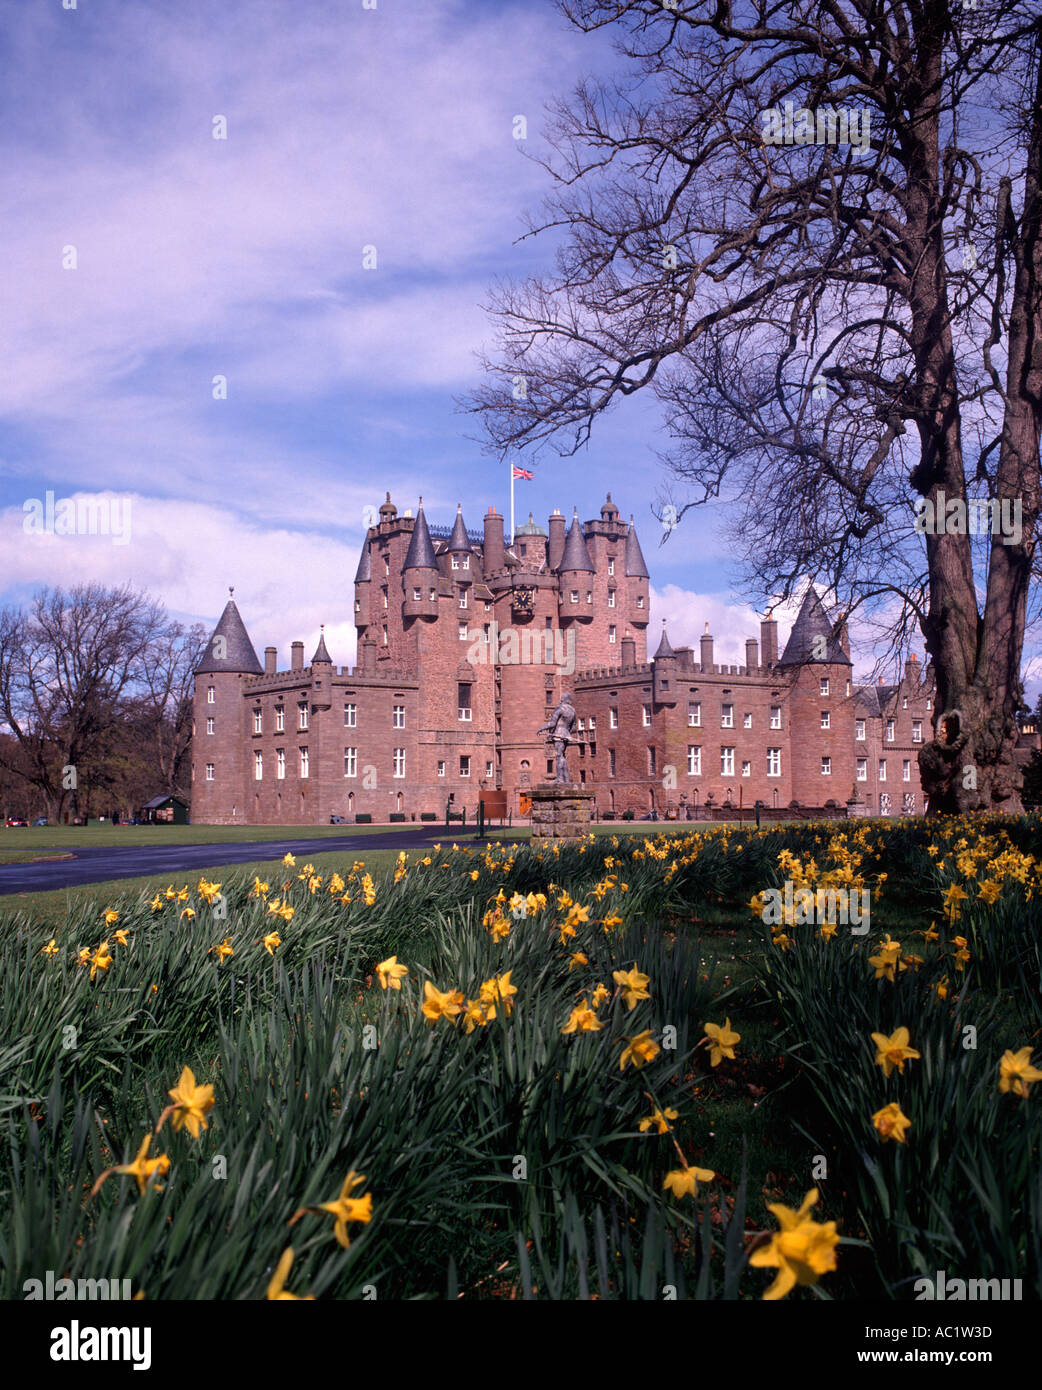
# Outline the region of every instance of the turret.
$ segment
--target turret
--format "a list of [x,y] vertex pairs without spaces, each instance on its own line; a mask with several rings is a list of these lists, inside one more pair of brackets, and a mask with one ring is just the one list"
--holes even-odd
[[262,668],[233,598],[234,588],[229,588],[230,597],[208,643],[202,660],[196,670],[196,675],[221,673],[258,675],[262,673]]
[[627,580],[628,598],[627,621],[639,628],[646,628],[649,616],[649,576],[637,535],[633,518],[631,513],[625,548],[624,567]]
[[577,619],[582,622],[591,622],[594,615],[592,602],[587,600],[592,591],[594,571],[576,509],[573,514],[573,521],[568,531],[558,571],[560,579],[560,608],[562,621]]
[[371,577],[370,530],[363,541],[360,558],[354,581],[355,587],[355,625],[363,631],[372,620],[371,603]]
[[311,661],[312,677],[312,704],[315,709],[330,709],[333,670],[331,660],[324,639],[324,625],[321,626],[319,642]]
[[192,818],[195,823],[234,824],[245,820],[245,803],[242,795],[243,775],[243,744],[245,714],[242,693],[244,679],[264,673],[234,600],[234,590],[230,588],[228,601],[195,671],[193,706]]
[[663,619],[662,633],[659,645],[653,658],[653,698],[656,703],[662,705],[675,705],[677,701],[677,658],[666,633],[666,620]]
[[439,573],[437,561],[424,513],[421,496],[403,568],[402,579],[404,590],[403,617],[408,618],[418,617],[434,620],[438,614],[438,589]]

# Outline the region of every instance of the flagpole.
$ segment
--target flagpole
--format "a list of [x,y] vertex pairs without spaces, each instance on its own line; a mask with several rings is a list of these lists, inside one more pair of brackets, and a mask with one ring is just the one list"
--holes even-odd
[[507,463],[510,470],[510,546],[513,547],[514,541],[515,511],[514,492],[514,483],[515,483],[513,462],[511,460]]

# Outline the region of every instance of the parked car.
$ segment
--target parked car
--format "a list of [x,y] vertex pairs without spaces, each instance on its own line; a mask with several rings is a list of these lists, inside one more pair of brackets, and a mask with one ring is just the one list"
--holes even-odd
[[48,821],[46,817],[38,817],[33,822],[34,827],[44,827],[48,825]]
[[337,825],[345,824],[349,823],[345,817],[335,814],[331,814],[330,819],[330,824]]
[[28,823],[25,819],[10,817],[6,820],[6,827],[27,827]]

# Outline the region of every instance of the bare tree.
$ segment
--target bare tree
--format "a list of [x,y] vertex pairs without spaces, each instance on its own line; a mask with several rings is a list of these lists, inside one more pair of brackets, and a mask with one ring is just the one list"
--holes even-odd
[[[735,511],[751,580],[763,594],[788,596],[803,575],[823,580],[849,616],[858,608],[881,617],[898,643],[919,627],[938,683],[934,736],[919,755],[931,812],[1019,808],[1016,713],[1022,706],[1021,662],[1039,507],[1039,443],[1042,426],[1042,17],[1034,0],[560,0],[562,13],[581,30],[614,29],[633,80],[580,85],[570,102],[553,107],[548,170],[557,183],[539,232],[564,235],[554,275],[497,288],[491,306],[501,334],[488,385],[470,399],[497,451],[551,443],[564,454],[586,445],[597,415],[645,387],[660,401],[674,443],[664,458],[683,512],[716,500]],[[987,507],[988,533],[966,503],[976,494]]]

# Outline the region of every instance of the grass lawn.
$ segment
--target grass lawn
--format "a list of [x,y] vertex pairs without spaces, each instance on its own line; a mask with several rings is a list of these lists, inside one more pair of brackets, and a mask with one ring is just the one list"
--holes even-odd
[[86,847],[166,845],[260,841],[374,835],[411,829],[440,829],[436,822],[384,824],[307,825],[293,826],[249,825],[123,826],[101,825],[93,822],[87,827],[57,826],[22,828],[6,828],[0,835],[0,855],[8,850],[71,849]]

